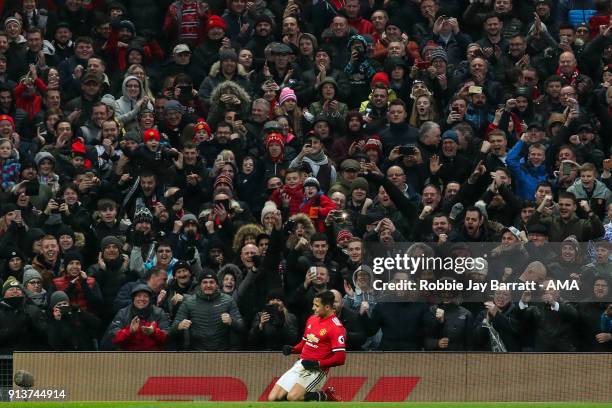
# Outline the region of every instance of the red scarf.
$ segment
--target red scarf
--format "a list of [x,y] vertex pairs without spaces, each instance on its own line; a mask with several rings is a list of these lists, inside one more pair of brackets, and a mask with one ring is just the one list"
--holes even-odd
[[575,85],[576,78],[580,75],[578,68],[575,68],[574,70],[569,77],[561,72],[559,66],[556,71],[556,74],[560,76],[566,81],[568,85]]

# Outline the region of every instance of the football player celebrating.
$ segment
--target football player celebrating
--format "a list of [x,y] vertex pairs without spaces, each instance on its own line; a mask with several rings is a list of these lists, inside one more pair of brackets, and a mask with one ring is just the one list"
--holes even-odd
[[346,338],[346,331],[339,319],[334,315],[334,294],[329,290],[316,295],[313,300],[313,307],[314,315],[308,319],[302,340],[295,346],[283,345],[283,355],[300,354],[300,359],[278,380],[268,396],[268,400],[273,401],[287,400],[292,401],[337,401],[333,388],[329,387],[322,391],[327,379],[327,374],[330,367],[339,366],[345,364],[346,352],[345,346]]

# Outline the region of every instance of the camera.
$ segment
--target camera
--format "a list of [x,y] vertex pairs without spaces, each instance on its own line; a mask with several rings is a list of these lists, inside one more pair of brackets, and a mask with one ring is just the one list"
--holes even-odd
[[399,149],[400,156],[401,155],[408,156],[412,156],[416,154],[416,148],[414,145],[410,144],[409,145],[401,146]]
[[286,222],[284,227],[283,230],[283,234],[286,236],[291,235],[294,231],[296,227],[297,224],[295,220],[291,219]]

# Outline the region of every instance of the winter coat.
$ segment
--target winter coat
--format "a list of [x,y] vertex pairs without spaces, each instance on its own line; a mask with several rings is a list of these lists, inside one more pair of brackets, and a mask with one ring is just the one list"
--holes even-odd
[[100,324],[100,320],[93,314],[79,309],[73,306],[71,316],[62,316],[61,320],[56,320],[52,315],[49,319],[48,329],[47,333],[48,343],[52,350],[61,351],[92,351],[96,350],[96,345],[95,341]]
[[392,301],[390,302],[383,302],[377,305],[372,314],[368,334],[373,335],[380,329],[382,332],[382,339],[378,350],[385,351],[418,351],[422,350],[425,322],[426,316],[430,313],[429,309],[425,303],[412,303],[406,302]]
[[[184,338],[187,350],[208,351],[222,351],[229,350],[231,344],[230,337],[231,333],[242,333],[245,327],[236,302],[228,295],[221,293],[217,290],[209,295],[204,294],[199,286],[193,295],[186,296],[174,319],[172,326],[172,334]],[[193,323],[188,330],[178,330],[179,323],[186,319]],[[232,321],[231,325],[226,325],[222,321],[220,316],[225,313],[230,314]]]
[[608,189],[604,183],[598,180],[595,180],[595,184],[591,194],[587,194],[580,179],[577,179],[572,186],[569,187],[566,191],[574,194],[577,200],[588,200],[591,208],[600,218],[603,218],[610,203],[612,203],[612,192]]
[[26,303],[24,298],[23,303],[14,308],[4,301],[0,301],[0,354],[9,354],[15,351],[40,349],[46,342],[46,318],[44,312],[40,310],[37,306]]
[[218,85],[226,81],[231,81],[243,89],[242,90],[248,93],[250,90],[250,84],[247,77],[247,73],[241,64],[237,64],[237,71],[231,80],[228,80],[221,72],[221,62],[217,60],[211,67],[208,75],[200,85],[199,91],[199,95],[204,106],[209,107],[211,106],[211,98],[213,92]]
[[81,310],[86,311],[96,310],[97,308],[101,307],[103,303],[102,294],[95,278],[91,277],[84,279],[79,276],[75,283],[70,281],[75,278],[69,277],[66,273],[60,277],[53,279],[53,285],[57,291],[64,291],[70,299],[70,303],[79,307]]
[[324,222],[329,212],[336,209],[336,204],[325,195],[321,193],[317,193],[315,197],[304,202],[300,207],[300,212],[306,214],[311,220],[315,226],[318,232],[324,232],[326,228]]
[[[128,131],[136,129],[137,125],[137,117],[139,110],[136,104],[144,95],[142,82],[135,76],[130,75],[125,78],[122,83],[122,96],[115,101],[115,116],[124,127]],[[140,88],[140,92],[137,99],[130,98],[127,93],[127,82],[135,79],[138,83]],[[154,107],[150,101],[146,107],[152,111]]]
[[567,303],[559,303],[559,311],[552,310],[551,306],[541,303],[530,305],[530,306],[517,312],[518,317],[525,326],[535,333],[534,351],[539,352],[574,352],[576,349],[573,338],[574,330],[574,326],[578,317],[576,309],[571,305]]
[[[248,83],[245,88],[242,84],[246,82],[244,78],[236,77],[232,81],[223,80],[221,83],[221,78],[216,79],[220,82],[213,88],[211,88],[210,99],[210,107],[207,122],[214,130],[217,124],[223,120],[224,114],[227,110],[236,110],[243,119],[250,115],[251,102],[251,98],[247,90]],[[240,105],[227,104],[221,101],[222,94],[231,94],[237,97],[240,101]],[[203,92],[207,92],[208,87],[204,87],[205,79],[200,90],[200,96],[203,97]]]
[[[473,318],[472,313],[464,307],[452,303],[438,306],[445,311],[443,322],[439,322],[435,317],[434,306],[430,307],[430,311],[426,316],[426,321],[425,350],[432,351],[467,351],[472,349]],[[439,348],[438,341],[442,338],[449,338],[448,348],[443,349]]]
[[[130,351],[163,351],[168,338],[168,333],[170,325],[165,312],[160,308],[156,306],[151,306],[144,310],[145,314],[141,318],[138,330],[133,334],[130,329],[131,322],[136,315],[136,312],[133,306],[128,306],[123,308],[117,313],[108,329],[107,333],[112,339],[112,343],[117,345],[121,350]],[[153,333],[149,335],[144,334],[141,329],[146,326],[153,326]]]
[[[505,346],[507,351],[512,352],[520,351],[520,341],[519,334],[520,326],[516,314],[516,308],[514,304],[510,303],[506,309],[497,312],[490,322],[493,327],[499,334],[501,340]],[[479,313],[474,322],[474,340],[475,350],[491,351],[490,332],[482,323],[488,311],[484,310]]]
[[525,200],[533,200],[538,183],[545,181],[547,181],[548,176],[546,170],[545,165],[539,165],[538,167],[534,167],[523,158],[521,158],[521,153],[526,142],[519,140],[515,145],[508,153],[506,159],[506,164],[510,171],[516,184],[516,195]]
[[531,221],[535,223],[540,222],[548,226],[548,234],[549,242],[561,242],[570,235],[574,235],[579,242],[584,242],[601,237],[605,231],[601,219],[594,213],[586,219],[578,218],[575,214],[571,216],[567,222],[563,221],[559,215],[543,216],[537,211],[532,216]]

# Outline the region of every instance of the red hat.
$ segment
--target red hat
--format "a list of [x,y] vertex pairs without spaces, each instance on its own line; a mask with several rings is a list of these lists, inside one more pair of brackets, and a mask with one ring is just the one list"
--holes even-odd
[[206,31],[207,31],[214,27],[218,27],[224,29],[222,30],[227,31],[227,26],[225,22],[220,16],[216,15],[211,15],[208,19],[206,27]]
[[390,83],[389,78],[387,73],[383,72],[378,72],[372,77],[371,81],[371,85],[370,83],[371,88],[374,88],[377,83],[381,83],[383,84],[385,88],[389,88]]
[[337,233],[337,237],[336,240],[339,241],[343,239],[352,239],[353,237],[351,231],[344,229],[346,230],[341,230]]
[[233,182],[231,178],[225,175],[219,175],[216,179],[214,183],[213,189],[216,189],[219,184],[227,184],[233,192]]
[[382,153],[382,144],[380,140],[375,138],[371,138],[366,141],[366,143],[364,147],[364,151],[367,151],[372,149],[376,150],[380,153]]
[[266,147],[273,144],[277,144],[284,148],[285,142],[283,135],[277,132],[271,132],[273,133],[269,133],[266,137],[265,142]]
[[161,139],[159,132],[155,129],[149,129],[144,132],[143,137],[144,143],[148,142],[150,140],[156,140],[159,142]]
[[201,130],[203,130],[209,135],[213,134],[212,133],[212,131],[209,125],[203,120],[198,120],[194,127],[194,133],[196,133]]
[[79,139],[77,139],[71,146],[71,150],[73,155],[84,156],[86,155],[86,149],[84,143]]
[[12,126],[13,129],[15,129],[15,125],[14,120],[11,116],[5,114],[1,114],[3,115],[0,115],[0,121],[2,121],[6,120],[10,122]]

